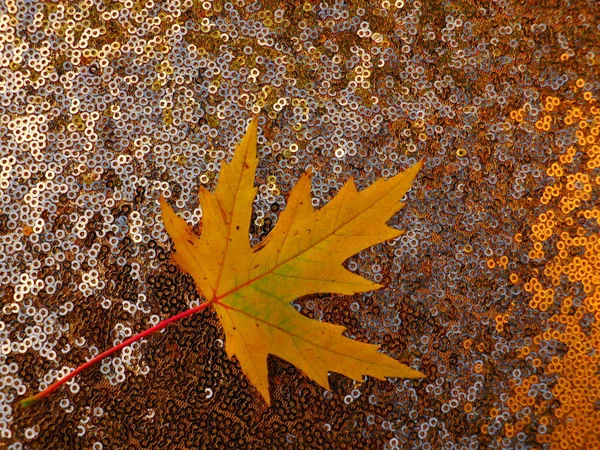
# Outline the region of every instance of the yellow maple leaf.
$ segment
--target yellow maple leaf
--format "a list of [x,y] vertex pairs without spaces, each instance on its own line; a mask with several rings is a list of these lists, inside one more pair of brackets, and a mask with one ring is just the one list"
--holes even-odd
[[257,117],[251,121],[230,163],[222,165],[215,191],[200,190],[200,202],[202,209],[202,235],[197,237],[183,219],[177,216],[164,198],[160,199],[163,221],[176,249],[173,258],[182,269],[192,276],[201,293],[216,311],[226,333],[226,351],[229,357],[236,357],[244,373],[269,404],[267,357],[271,354],[290,362],[323,387],[329,389],[328,372],[337,372],[360,382],[365,374],[381,379],[388,377],[423,378],[421,373],[379,352],[379,346],[359,342],[342,336],[345,327],[309,319],[298,312],[289,302],[301,296],[317,293],[353,294],[383,287],[350,272],[341,265],[347,258],[372,245],[400,236],[402,231],[386,226],[386,222],[404,206],[400,201],[409,188],[421,166],[420,162],[403,172],[387,180],[381,179],[361,192],[357,191],[353,181],[349,180],[330,203],[318,210],[313,209],[311,201],[311,173],[305,173],[291,191],[286,207],[273,230],[265,240],[255,247],[250,247],[249,232],[253,201],[257,191],[253,181],[258,162],[256,154]]

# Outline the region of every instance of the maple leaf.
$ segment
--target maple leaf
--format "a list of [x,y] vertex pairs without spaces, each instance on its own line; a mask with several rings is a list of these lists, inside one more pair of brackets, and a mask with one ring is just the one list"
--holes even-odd
[[349,257],[370,246],[400,236],[403,232],[385,225],[387,221],[405,205],[400,200],[407,191],[421,166],[421,162],[387,180],[381,179],[359,193],[350,178],[331,202],[319,210],[314,210],[311,201],[311,172],[305,173],[291,191],[287,204],[272,232],[257,246],[251,247],[249,233],[253,202],[257,192],[253,182],[258,162],[256,154],[257,120],[256,116],[250,123],[229,164],[222,165],[214,193],[201,187],[199,197],[202,210],[202,235],[197,237],[184,220],[177,216],[164,197],[160,198],[163,221],[175,247],[173,258],[184,271],[191,275],[201,293],[216,311],[226,335],[226,351],[229,357],[236,357],[244,373],[269,404],[267,356],[271,354],[290,362],[323,387],[329,389],[328,372],[336,372],[358,381],[366,374],[383,380],[388,377],[418,378],[425,375],[379,352],[379,346],[355,341],[342,335],[345,327],[309,319],[298,312],[290,303],[298,297],[318,293],[354,294],[383,287],[347,270],[341,264]]

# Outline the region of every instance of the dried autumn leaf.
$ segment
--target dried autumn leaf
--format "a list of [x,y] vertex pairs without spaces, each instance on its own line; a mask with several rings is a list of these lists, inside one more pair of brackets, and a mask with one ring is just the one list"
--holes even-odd
[[373,290],[383,287],[346,270],[342,265],[347,258],[370,246],[399,236],[403,232],[386,226],[386,222],[404,206],[400,201],[409,188],[422,163],[417,163],[407,170],[387,180],[382,179],[358,193],[352,180],[348,181],[329,204],[315,211],[311,202],[311,173],[305,173],[291,191],[286,207],[270,235],[257,246],[251,247],[249,237],[252,206],[257,190],[254,186],[254,177],[258,161],[256,155],[257,118],[253,118],[230,163],[222,165],[215,192],[200,189],[200,202],[203,213],[201,237],[197,237],[183,219],[179,218],[164,198],[160,199],[164,224],[176,248],[173,258],[183,270],[192,276],[200,291],[217,312],[226,334],[226,350],[229,357],[236,357],[244,373],[269,404],[267,357],[272,354],[290,362],[323,387],[329,389],[328,372],[337,372],[358,381],[366,374],[383,380],[387,377],[422,378],[421,373],[379,352],[377,345],[362,343],[343,336],[344,327],[308,319],[289,304],[300,296],[321,293],[351,294]]

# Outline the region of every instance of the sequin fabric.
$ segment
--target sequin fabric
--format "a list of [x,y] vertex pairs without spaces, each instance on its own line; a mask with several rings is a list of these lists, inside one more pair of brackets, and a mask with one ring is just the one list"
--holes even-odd
[[[137,0],[2,0],[0,10],[0,447],[11,449],[481,449],[600,449],[600,79],[600,6],[595,1],[418,1],[344,2]],[[227,161],[249,118],[259,112],[258,195],[250,235],[256,244],[273,228],[289,191],[304,170],[313,168],[313,206],[326,204],[350,176],[362,188],[424,159],[426,163],[392,226],[408,230],[402,237],[366,250],[347,262],[348,268],[387,287],[357,296],[316,295],[296,300],[296,308],[311,318],[346,325],[348,337],[381,344],[382,351],[427,374],[424,380],[353,381],[331,373],[331,391],[325,391],[281,359],[269,359],[272,405],[269,409],[224,352],[222,331],[213,311],[203,311],[137,343],[82,374],[41,403],[24,410],[16,406],[19,399],[37,392],[100,352],[157,323],[202,301],[192,282],[170,260],[171,244],[162,224],[157,200],[161,192],[189,223],[199,225],[198,186],[213,189],[221,162]]]

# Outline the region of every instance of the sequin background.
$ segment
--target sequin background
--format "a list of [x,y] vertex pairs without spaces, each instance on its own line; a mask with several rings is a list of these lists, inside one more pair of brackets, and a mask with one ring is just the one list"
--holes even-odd
[[[600,447],[600,203],[599,4],[594,1],[389,1],[376,2],[208,1],[2,0],[0,8],[0,446],[11,449],[269,449],[274,448],[367,449],[567,449]],[[171,245],[159,217],[158,197],[162,192],[189,223],[199,224],[198,186],[214,187],[220,163],[228,159],[250,116],[260,110],[258,193],[251,233],[255,244],[270,231],[292,185],[307,167],[314,168],[314,207],[325,204],[351,175],[362,188],[425,157],[426,164],[392,225],[409,231],[402,237],[367,250],[348,261],[348,268],[386,285],[386,289],[352,297],[316,296],[299,299],[296,307],[309,317],[345,325],[349,336],[382,345],[383,351],[426,373],[427,379],[354,382],[332,373],[332,392],[326,392],[282,360],[269,359],[273,405],[268,409],[223,349],[223,334],[213,312],[207,310],[135,345],[80,376],[43,403],[22,411],[15,401],[46,386],[97,353],[156,323],[201,301],[190,278],[182,275],[170,260]]]

